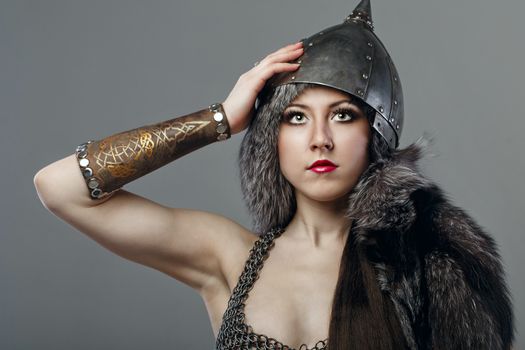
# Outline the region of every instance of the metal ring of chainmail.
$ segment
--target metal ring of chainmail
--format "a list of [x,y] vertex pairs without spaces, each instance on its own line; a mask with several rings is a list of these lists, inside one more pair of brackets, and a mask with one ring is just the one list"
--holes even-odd
[[[267,258],[269,249],[273,247],[275,238],[279,237],[284,232],[283,228],[278,227],[262,235],[257,239],[250,251],[249,257],[246,262],[243,270],[229,300],[227,308],[223,316],[222,323],[217,336],[216,346],[216,350],[272,350],[276,349],[281,350],[296,350],[282,343],[275,339],[262,334],[254,333],[250,325],[245,324],[245,319],[244,308],[248,293],[251,290],[265,259]],[[328,350],[327,346],[328,338],[317,342],[312,348],[308,348],[305,343],[300,346],[299,350]]]

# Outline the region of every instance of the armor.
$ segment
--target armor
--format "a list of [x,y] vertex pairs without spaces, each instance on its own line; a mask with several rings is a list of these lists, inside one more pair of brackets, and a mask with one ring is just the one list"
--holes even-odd
[[313,83],[336,88],[362,100],[375,110],[375,116],[370,121],[371,125],[387,142],[391,148],[398,148],[404,119],[402,86],[396,69],[388,52],[373,30],[373,24],[369,0],[362,0],[353,11],[341,24],[330,27],[302,40],[305,48],[303,55],[292,62],[301,64],[300,68],[292,72],[285,72],[277,74],[268,80],[263,90],[262,95],[279,85],[297,83]]

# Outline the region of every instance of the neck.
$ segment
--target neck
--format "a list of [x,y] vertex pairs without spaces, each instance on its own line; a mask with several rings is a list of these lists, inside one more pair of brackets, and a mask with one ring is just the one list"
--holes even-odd
[[352,222],[351,219],[346,218],[344,214],[347,207],[347,195],[334,201],[322,202],[297,194],[296,196],[297,204],[297,210],[293,218],[286,229],[286,235],[291,238],[307,244],[313,248],[322,248],[335,244],[339,246],[345,242]]

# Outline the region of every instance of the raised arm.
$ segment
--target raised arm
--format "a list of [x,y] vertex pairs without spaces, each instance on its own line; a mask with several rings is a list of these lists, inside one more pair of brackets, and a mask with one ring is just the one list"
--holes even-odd
[[223,110],[218,112],[205,108],[191,114],[112,135],[103,139],[80,145],[74,154],[44,167],[34,176],[34,183],[41,201],[48,210],[116,254],[166,273],[200,292],[207,286],[225,282],[225,272],[232,253],[243,247],[253,238],[248,230],[231,220],[216,214],[196,210],[167,207],[122,189],[124,185],[192,151],[214,142],[226,139],[247,127],[254,111],[255,99],[269,77],[278,72],[297,69],[298,65],[286,62],[298,57],[303,52],[299,44],[293,44],[282,48],[266,57],[261,63],[241,76],[223,105]]
[[[154,124],[119,133],[79,147],[76,153],[42,168],[35,176],[34,182],[41,201],[50,211],[111,251],[125,258],[154,268],[172,276],[196,289],[200,289],[213,278],[220,276],[220,261],[215,249],[225,237],[233,239],[233,235],[247,231],[233,221],[215,214],[187,209],[169,208],[122,189],[124,185],[192,151],[222,139],[228,139],[230,128],[225,113],[218,114],[206,108],[194,113]],[[108,193],[97,198],[99,193]]]

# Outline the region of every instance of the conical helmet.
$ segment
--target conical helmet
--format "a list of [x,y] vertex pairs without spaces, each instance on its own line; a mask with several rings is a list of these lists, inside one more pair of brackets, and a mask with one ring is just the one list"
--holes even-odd
[[300,83],[312,83],[331,87],[341,90],[361,99],[375,110],[375,115],[370,122],[373,128],[379,132],[391,148],[398,148],[404,119],[402,86],[397,71],[388,52],[373,30],[373,25],[369,0],[362,0],[350,15],[346,17],[343,23],[325,29],[307,38],[303,39],[304,49],[303,55],[293,62],[298,62],[302,64],[296,71],[279,73],[268,80],[263,90],[270,89],[283,84]]

